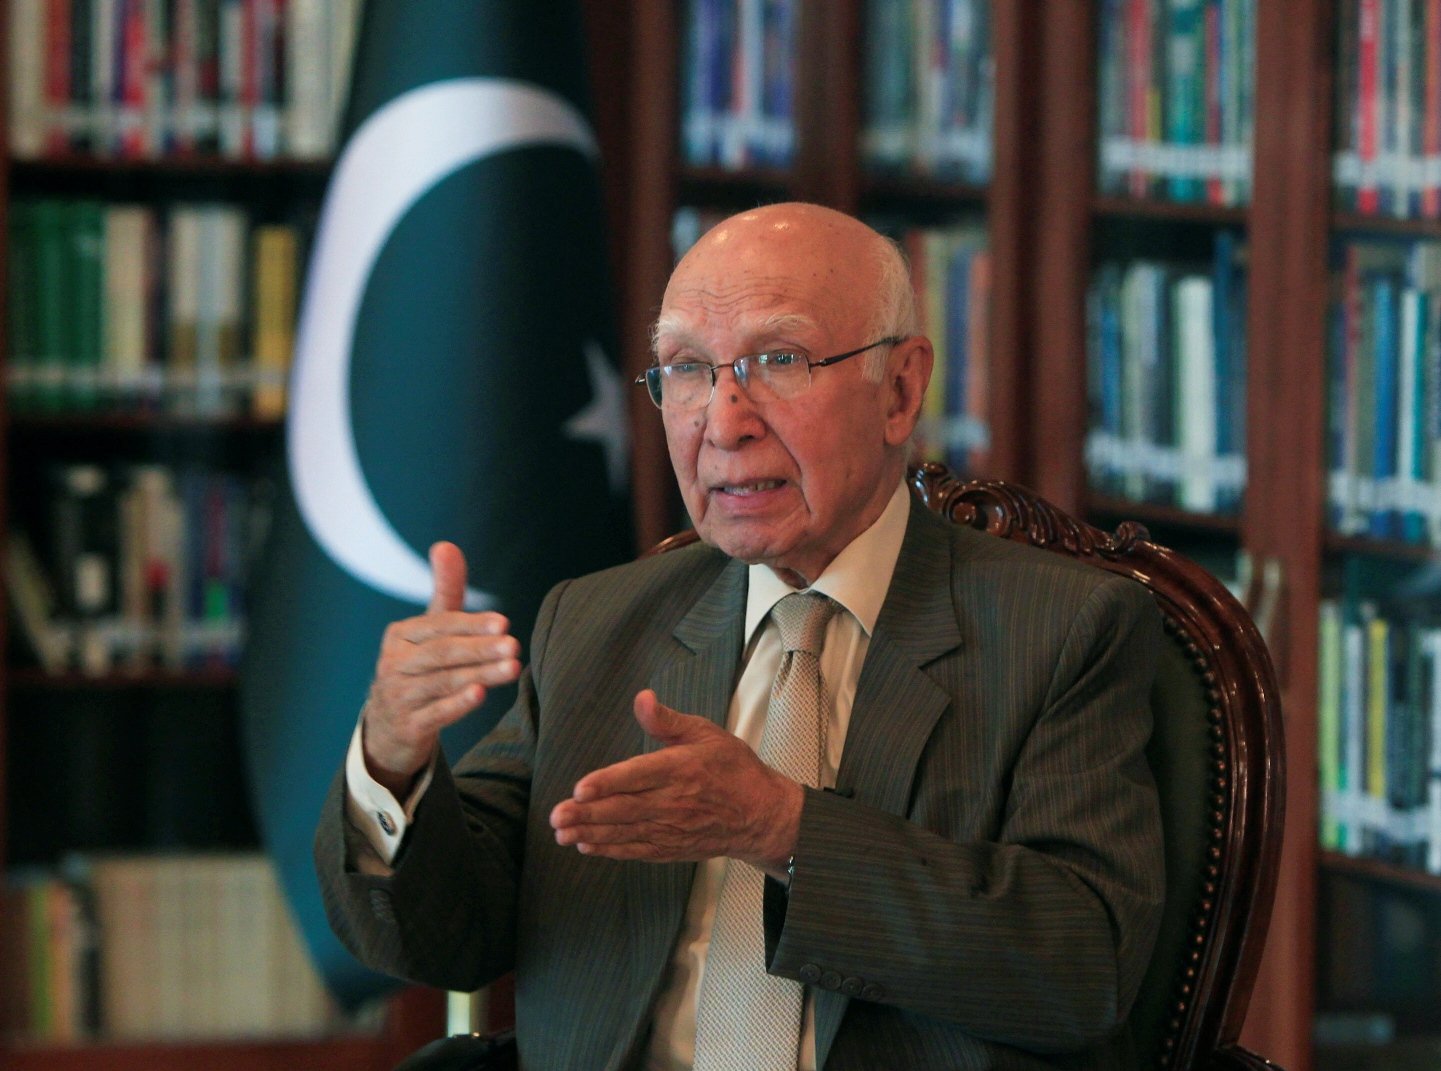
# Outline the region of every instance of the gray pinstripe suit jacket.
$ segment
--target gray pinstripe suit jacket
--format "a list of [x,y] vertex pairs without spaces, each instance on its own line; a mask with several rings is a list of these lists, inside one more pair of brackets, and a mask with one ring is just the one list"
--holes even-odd
[[[771,971],[815,986],[818,1061],[828,1071],[855,1069],[1126,1067],[1131,1063],[1124,1019],[1146,966],[1164,893],[1160,825],[1153,780],[1143,756],[1159,616],[1144,588],[1094,568],[949,524],[914,502],[900,558],[861,673],[836,791],[807,793],[790,895],[768,882],[766,916]],[[390,877],[361,876],[346,865],[343,781],[335,779],[316,839],[316,860],[332,926],[362,961],[399,976],[464,991],[515,968],[518,1036],[525,1068],[570,1071],[634,1067],[688,898],[694,865],[621,863],[556,847],[546,816],[583,774],[649,748],[630,711],[635,692],[650,685],[669,706],[724,722],[741,655],[746,568],[712,549],[697,546],[565,583],[542,606],[517,704],[492,734],[450,771],[442,762]]]

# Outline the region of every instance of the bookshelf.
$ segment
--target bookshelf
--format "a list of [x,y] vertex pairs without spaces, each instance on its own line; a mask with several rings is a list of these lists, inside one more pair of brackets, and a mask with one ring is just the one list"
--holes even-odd
[[[1365,953],[1336,947],[1333,905],[1336,888],[1359,872],[1366,876],[1351,899],[1378,911],[1397,896],[1412,902],[1435,941],[1436,878],[1410,869],[1319,851],[1320,792],[1316,777],[1320,724],[1318,611],[1338,564],[1359,554],[1415,565],[1435,560],[1434,548],[1332,531],[1327,521],[1327,418],[1332,236],[1344,232],[1424,238],[1434,232],[1434,221],[1400,222],[1337,208],[1332,187],[1338,33],[1357,8],[1319,1],[1284,5],[1257,4],[1252,195],[1246,208],[1132,205],[1096,195],[1093,159],[1077,165],[1072,148],[1095,129],[1096,12],[1092,5],[1060,5],[1047,31],[1043,151],[1047,155],[1039,196],[1040,231],[1054,238],[1035,292],[1056,314],[1036,322],[1037,409],[1069,423],[1037,451],[1033,480],[1043,493],[1103,517],[1136,516],[1184,549],[1210,542],[1244,550],[1260,583],[1250,591],[1253,608],[1271,607],[1264,619],[1282,683],[1288,762],[1287,827],[1279,889],[1244,1042],[1289,1068],[1394,1067],[1434,1042],[1434,1028],[1378,991],[1357,1004],[1354,985],[1346,1000],[1338,1000],[1336,979],[1353,979],[1371,969],[1364,959],[1387,956],[1385,943]],[[1243,228],[1248,239],[1247,483],[1239,516],[1232,520],[1162,513],[1095,496],[1073,450],[1082,418],[1060,416],[1085,383],[1073,355],[1086,344],[1080,285],[1089,266],[1094,235],[1117,218]],[[1349,1016],[1361,1024],[1392,1021],[1395,1039],[1385,1030],[1362,1045],[1326,1034]],[[1433,972],[1429,992],[1435,1002],[1434,962],[1412,969]]]
[[[1286,837],[1279,891],[1244,1042],[1292,1071],[1388,1065],[1432,1044],[1423,1021],[1398,1005],[1395,1043],[1312,1042],[1314,1028],[1330,1014],[1376,1009],[1336,998],[1336,979],[1357,976],[1321,929],[1341,894],[1383,913],[1398,900],[1435,943],[1441,891],[1432,875],[1320,849],[1321,793],[1317,778],[1321,606],[1339,564],[1358,555],[1421,566],[1436,560],[1432,548],[1332,529],[1328,521],[1327,406],[1332,240],[1337,235],[1441,239],[1441,222],[1363,215],[1334,195],[1341,30],[1362,0],[1255,2],[1250,197],[1221,205],[1119,195],[1100,175],[1102,0],[1026,3],[997,0],[990,6],[994,83],[990,179],[984,182],[872,171],[864,163],[866,0],[795,0],[794,147],[790,165],[734,168],[685,164],[680,148],[685,0],[587,1],[596,122],[603,153],[622,342],[631,375],[648,364],[648,331],[673,260],[672,219],[678,206],[732,210],[785,198],[813,200],[865,216],[933,225],[967,218],[983,227],[991,259],[987,404],[991,443],[984,474],[1022,481],[1062,506],[1104,523],[1139,518],[1166,542],[1221,566],[1245,553],[1253,580],[1246,594],[1264,619],[1281,680],[1289,766]],[[1238,232],[1246,242],[1245,484],[1238,510],[1186,510],[1171,501],[1139,502],[1098,486],[1087,466],[1088,294],[1107,256],[1204,247],[1221,231]],[[210,158],[131,162],[68,155],[0,166],[0,215],[27,190],[115,199],[243,196],[277,207],[320,196],[325,165],[282,161],[244,164]],[[95,1059],[115,1067],[387,1066],[440,1029],[436,1007],[423,993],[401,997],[380,1037],[259,1045],[0,1049],[0,1065],[56,1071]],[[18,468],[75,437],[103,443],[208,442],[226,454],[254,459],[273,445],[273,429],[260,422],[198,423],[186,417],[16,416],[0,410],[0,485],[15,489]],[[230,694],[227,674],[52,679],[6,666],[0,724],[22,698],[62,704],[79,696],[199,692],[207,703]],[[675,529],[681,517],[658,420],[638,397],[631,408],[637,543],[649,546]],[[0,731],[0,782],[17,758]],[[6,494],[0,512],[19,506]]]
[[[255,108],[255,128],[185,150],[147,142],[153,116],[133,122],[90,104],[108,97],[93,85],[94,96],[64,113],[25,107],[54,88],[36,90],[23,71],[65,57],[25,47],[53,14],[44,3],[16,0],[0,5],[0,36],[9,60],[0,79],[0,264],[5,340],[0,341],[0,531],[8,542],[23,532],[56,596],[68,605],[69,591],[55,577],[50,532],[62,523],[52,478],[130,489],[136,472],[171,506],[181,506],[187,486],[212,503],[221,495],[217,473],[239,494],[226,527],[249,525],[255,487],[280,463],[282,406],[262,379],[231,376],[246,371],[276,341],[262,334],[291,318],[305,235],[312,226],[329,171],[320,137],[332,123],[333,99],[283,113],[281,101],[264,98]],[[304,1025],[226,1008],[220,982],[199,984],[214,991],[204,1007],[174,988],[153,990],[161,1004],[163,1028],[143,1019],[115,1028],[122,1016],[114,992],[88,951],[94,934],[68,889],[52,880],[57,864],[122,871],[134,859],[130,887],[148,891],[107,901],[108,908],[162,901],[188,912],[222,862],[250,883],[247,910],[266,912],[249,932],[302,956],[266,868],[256,865],[257,838],[244,781],[236,699],[234,620],[196,645],[190,617],[165,614],[164,598],[144,610],[145,626],[103,628],[98,617],[64,634],[56,664],[39,666],[33,636],[9,613],[25,600],[12,571],[5,584],[0,637],[0,874],[8,884],[0,988],[7,1000],[34,983],[29,968],[17,965],[15,913],[51,905],[47,932],[57,950],[46,968],[54,988],[9,1020],[0,1036],[0,1066],[33,1071],[102,1066],[241,1070],[291,1066],[387,1069],[443,1030],[443,1001],[439,993],[408,989],[360,1016],[343,1018],[315,1004]],[[93,283],[141,282],[110,310],[125,310],[134,364],[123,371],[24,368],[14,345],[37,293],[62,293],[69,322],[52,321],[45,328],[91,346],[102,330],[81,320],[80,308],[105,302]],[[180,280],[174,234],[188,227],[201,255],[194,276],[216,275],[256,314],[249,321],[219,300],[221,316],[209,329],[236,367],[175,377]],[[172,988],[186,985],[184,971],[247,978],[239,947],[189,942],[212,927],[153,931],[167,958],[186,965],[169,971]],[[32,243],[34,209],[87,230],[44,239],[65,250],[64,273],[28,290],[42,257]],[[89,1002],[59,995],[77,989],[58,982],[61,963],[103,976],[94,1001],[112,1016],[111,1029],[95,1029]],[[90,538],[100,529],[126,529],[141,510],[109,501],[88,512],[74,533]],[[121,571],[90,575],[97,602],[86,612],[107,615],[124,602]],[[284,230],[283,269],[262,283],[260,227]],[[109,225],[121,205],[148,230],[105,264],[126,224]],[[295,152],[266,142],[260,126],[268,102]],[[200,575],[190,547],[171,547],[165,562]],[[168,865],[169,885],[134,886],[135,874]],[[231,245],[236,262],[213,266],[204,258],[215,246]],[[214,543],[206,554],[239,559],[247,552],[236,543]],[[178,105],[164,121],[177,138],[189,112]],[[339,13],[344,4],[292,6],[295,13]],[[66,74],[94,81],[76,52]],[[114,356],[118,335],[95,347],[97,358]],[[257,22],[247,32],[262,46],[266,32]],[[161,6],[193,15],[206,5]],[[259,323],[262,306],[276,310],[270,325]]]
[[[1421,566],[1436,559],[1434,548],[1332,530],[1327,520],[1328,329],[1332,288],[1329,253],[1336,233],[1434,240],[1438,222],[1361,214],[1335,200],[1336,81],[1342,69],[1340,29],[1359,9],[1353,0],[1253,5],[1254,73],[1247,112],[1251,144],[1250,191],[1212,204],[1120,194],[1101,176],[1101,15],[1106,8],[1145,11],[1148,5],[1089,0],[1045,4],[993,3],[995,98],[992,179],[980,185],[915,176],[869,174],[863,163],[865,0],[798,3],[795,158],[785,170],[690,168],[679,157],[682,2],[637,3],[626,35],[636,71],[632,99],[624,325],[637,363],[670,263],[669,224],[675,206],[700,204],[724,210],[786,197],[811,199],[866,216],[881,212],[929,222],[967,212],[982,216],[996,265],[991,320],[994,451],[986,472],[1024,482],[1059,504],[1102,523],[1139,518],[1164,540],[1234,578],[1265,627],[1281,678],[1290,776],[1281,882],[1243,1042],[1293,1071],[1374,1066],[1434,1049],[1434,1030],[1398,1009],[1395,1042],[1356,1045],[1312,1036],[1349,1008],[1331,999],[1332,975],[1351,968],[1326,943],[1324,902],[1336,884],[1363,875],[1361,897],[1376,904],[1396,895],[1418,903],[1435,947],[1436,879],[1416,871],[1319,850],[1321,799],[1317,777],[1320,610],[1338,563],[1358,553]],[[1183,509],[1174,501],[1142,502],[1097,485],[1087,467],[1088,293],[1106,256],[1204,247],[1220,231],[1234,232],[1245,245],[1245,483],[1234,509]],[[658,431],[641,427],[639,458],[662,458]],[[659,480],[651,492],[661,509],[671,505]]]

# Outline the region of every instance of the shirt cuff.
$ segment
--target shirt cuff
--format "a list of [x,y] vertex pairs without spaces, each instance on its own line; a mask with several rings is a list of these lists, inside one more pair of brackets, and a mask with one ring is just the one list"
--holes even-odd
[[347,819],[360,831],[382,861],[388,866],[392,864],[421,799],[433,779],[435,764],[434,755],[403,804],[368,773],[364,758],[362,717],[353,732],[346,759]]

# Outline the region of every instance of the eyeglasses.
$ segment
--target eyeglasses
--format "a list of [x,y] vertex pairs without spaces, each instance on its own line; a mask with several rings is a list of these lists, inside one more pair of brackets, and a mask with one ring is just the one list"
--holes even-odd
[[684,411],[705,408],[713,397],[718,371],[730,367],[737,382],[754,402],[761,403],[794,398],[810,387],[812,369],[830,366],[881,346],[894,346],[905,340],[903,336],[891,336],[850,351],[820,360],[813,360],[796,351],[776,351],[742,356],[729,363],[716,364],[695,360],[677,361],[650,367],[633,382],[647,386],[650,398],[658,408]]

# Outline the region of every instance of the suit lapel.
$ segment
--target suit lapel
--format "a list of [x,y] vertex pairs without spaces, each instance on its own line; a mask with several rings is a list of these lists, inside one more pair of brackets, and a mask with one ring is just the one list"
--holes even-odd
[[[837,789],[854,792],[854,798],[893,814],[904,816],[920,757],[939,717],[950,703],[950,695],[923,670],[934,660],[957,649],[962,642],[952,595],[952,570],[949,525],[914,499],[900,556],[862,668],[837,778]],[[815,1024],[818,1067],[823,1065],[850,999],[838,993],[816,989],[815,994]]]
[[[746,590],[746,566],[733,560],[723,567],[713,583],[674,629],[675,647],[648,682],[663,703],[681,712],[705,717],[724,727],[740,664]],[[627,1051],[631,1050],[666,970],[684,916],[696,870],[694,863],[662,864],[636,863],[626,866],[627,913],[631,942],[624,954],[645,975],[636,990],[638,997]],[[646,737],[643,751],[652,752],[660,745]]]

